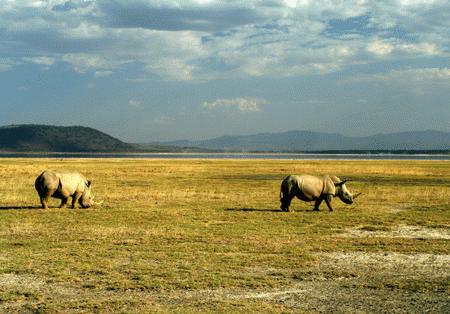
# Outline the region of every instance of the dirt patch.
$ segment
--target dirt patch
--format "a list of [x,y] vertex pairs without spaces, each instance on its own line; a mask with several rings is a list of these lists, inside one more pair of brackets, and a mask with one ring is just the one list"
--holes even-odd
[[9,289],[13,288],[18,290],[37,291],[44,286],[44,282],[38,278],[30,275],[8,273],[6,274],[0,274],[0,289]]
[[259,292],[235,295],[231,295],[230,297],[238,298],[253,299],[259,299],[276,300],[280,300],[280,301],[284,300],[288,298],[292,295],[305,294],[309,292],[311,290],[307,289],[292,289],[288,290],[279,290],[264,292]]
[[394,253],[390,252],[381,254],[377,253],[357,252],[335,252],[331,253],[323,253],[319,254],[320,265],[321,269],[336,270],[345,274],[354,274],[355,277],[363,277],[374,276],[383,277],[392,276],[396,277],[401,276],[406,276],[411,279],[417,277],[445,277],[450,275],[448,268],[450,264],[450,255],[444,254],[439,255],[435,254],[408,254]]
[[396,214],[397,213],[404,212],[411,209],[411,205],[406,205],[398,204],[394,206],[386,206],[385,209],[390,213]]
[[[316,282],[313,281],[306,282],[296,285],[296,289],[257,294],[253,296],[259,299],[263,296],[267,302],[280,304],[289,311],[293,311],[319,313],[423,313],[427,312],[436,313],[447,313],[449,303],[446,294],[435,295],[401,290],[396,290],[374,289],[370,287],[357,287],[358,283],[352,280]],[[244,293],[243,298],[249,298]]]
[[379,237],[402,238],[425,239],[441,239],[450,240],[450,228],[429,228],[418,226],[401,225],[393,229],[388,231],[380,230],[367,230],[371,228],[360,227],[358,228],[347,229],[345,233],[340,234],[339,236],[350,237]]

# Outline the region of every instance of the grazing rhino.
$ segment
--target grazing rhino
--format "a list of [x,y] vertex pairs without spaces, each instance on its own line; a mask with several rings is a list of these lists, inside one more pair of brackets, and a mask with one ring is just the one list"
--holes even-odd
[[78,172],[57,172],[46,170],[37,177],[35,181],[35,187],[39,195],[42,206],[42,208],[47,209],[48,207],[48,201],[49,197],[61,199],[61,203],[60,208],[65,207],[69,197],[72,197],[72,208],[75,208],[77,201],[78,201],[82,208],[88,208],[94,205],[99,205],[103,202],[95,203],[91,191],[91,181],[88,181],[83,175]]
[[354,199],[362,193],[353,196],[349,191],[345,185],[346,180],[343,181],[335,176],[329,176],[327,175],[320,177],[309,175],[290,175],[282,181],[280,195],[281,209],[284,211],[289,211],[289,207],[292,200],[295,197],[303,201],[315,201],[314,211],[318,211],[320,204],[324,199],[330,211],[333,210],[331,203],[332,197],[338,196],[345,204],[352,204]]

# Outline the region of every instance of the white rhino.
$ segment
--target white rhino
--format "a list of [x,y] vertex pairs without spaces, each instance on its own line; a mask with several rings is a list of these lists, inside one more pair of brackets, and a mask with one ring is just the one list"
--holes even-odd
[[96,205],[102,204],[94,202],[91,192],[92,184],[83,175],[78,172],[57,172],[46,170],[37,177],[35,181],[35,187],[39,195],[42,206],[42,208],[47,209],[48,207],[48,201],[49,197],[61,199],[61,203],[60,208],[65,207],[69,197],[72,197],[72,208],[75,208],[77,201],[81,207],[86,208]]
[[346,180],[343,181],[335,176],[325,175],[321,177],[304,174],[302,175],[289,175],[282,181],[280,195],[281,209],[284,211],[289,211],[289,207],[292,200],[295,197],[303,201],[315,201],[314,211],[318,211],[322,201],[325,201],[330,211],[333,210],[331,203],[332,197],[338,196],[345,204],[352,204],[354,199],[362,193],[353,196],[345,185]]

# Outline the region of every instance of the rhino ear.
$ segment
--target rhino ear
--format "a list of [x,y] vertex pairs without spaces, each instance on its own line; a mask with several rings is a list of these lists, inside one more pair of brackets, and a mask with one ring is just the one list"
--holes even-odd
[[336,183],[334,183],[336,187],[339,186],[341,186],[347,182],[349,180],[343,180],[343,181]]
[[91,181],[87,181],[87,186],[90,187],[91,185]]
[[331,178],[327,176],[325,180],[324,181],[324,187],[323,194],[334,195],[335,195],[336,191],[336,187],[335,184]]

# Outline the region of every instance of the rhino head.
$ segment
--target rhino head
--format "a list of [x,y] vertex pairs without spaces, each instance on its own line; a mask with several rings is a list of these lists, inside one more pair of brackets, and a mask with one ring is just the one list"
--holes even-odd
[[104,202],[103,201],[99,202],[95,202],[94,200],[94,196],[92,194],[91,189],[92,191],[92,186],[91,181],[87,181],[86,184],[85,189],[82,195],[79,200],[80,206],[84,208],[88,208],[95,205],[100,205]]
[[349,180],[345,180],[335,183],[336,191],[336,196],[338,196],[341,200],[342,201],[347,204],[352,204],[353,202],[361,193],[354,195],[349,191],[345,185],[345,181],[346,182]]

